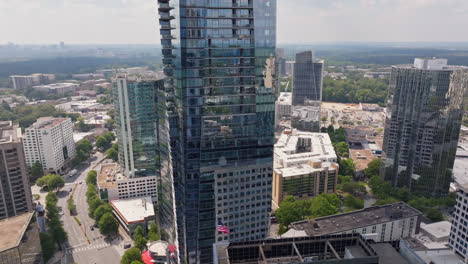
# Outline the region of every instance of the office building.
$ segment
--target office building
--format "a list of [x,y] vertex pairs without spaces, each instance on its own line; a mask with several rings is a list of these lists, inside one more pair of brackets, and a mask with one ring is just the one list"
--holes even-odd
[[[275,50],[276,42],[276,0],[189,1],[159,0],[159,17],[164,70],[168,76],[166,89],[169,93],[168,107],[173,149],[178,222],[181,256],[188,263],[213,263],[212,243],[225,240],[234,241],[265,238],[267,234],[271,197],[271,187],[274,135],[274,108],[276,88]],[[218,233],[216,227],[219,219],[231,230],[230,235]]]
[[25,134],[23,138],[23,146],[27,165],[32,166],[37,160],[42,166],[44,171],[58,173],[63,172],[63,171],[68,163],[75,155],[75,144],[73,138],[73,124],[70,118],[41,117],[33,124],[25,130]]
[[53,83],[55,84],[40,85],[31,87],[35,90],[46,93],[58,95],[72,94],[73,95],[80,85],[76,83]]
[[141,226],[145,233],[151,222],[156,222],[155,210],[154,209],[151,197],[143,197],[141,198],[128,199],[111,201],[109,203],[113,209],[113,213],[124,230],[131,236],[133,236],[133,233],[137,226]]
[[36,85],[40,85],[49,84],[55,81],[55,79],[56,79],[54,74],[47,74],[35,73],[37,74],[25,75],[16,75],[10,76],[13,86],[14,89],[25,89]]
[[[294,239],[274,239],[243,242],[219,242],[213,245],[214,259],[214,264],[259,264],[270,263],[281,264],[300,263],[311,264],[315,263],[326,264],[350,264],[354,263],[365,264],[387,264],[392,263],[405,264],[407,263],[397,252],[392,246],[386,243],[382,244],[371,244],[359,234],[334,235],[311,237],[301,237]],[[385,257],[391,257],[393,262],[389,262]]]
[[43,262],[42,254],[38,228],[36,218],[33,212],[28,212],[6,219],[0,220],[0,264],[42,264]]
[[323,68],[323,61],[315,61],[313,57],[312,51],[305,51],[296,54],[296,59],[294,69],[293,80],[294,84],[293,91],[293,105],[305,105],[306,100],[321,102],[322,98],[322,90]]
[[155,134],[158,114],[157,103],[158,98],[156,92],[162,88],[164,84],[164,77],[162,74],[159,79],[152,76],[130,75],[119,73],[113,81],[114,93],[115,118],[119,148],[119,162],[121,166],[123,174],[128,177],[133,177],[155,175],[157,163],[156,160],[157,156],[158,138]]
[[406,204],[402,202],[387,205],[370,207],[361,210],[296,222],[290,224],[290,229],[282,237],[292,237],[332,235],[358,233],[369,239],[379,242],[385,242],[398,240],[411,237],[419,233],[420,223],[422,213]]
[[466,227],[466,223],[468,223],[468,184],[458,184],[457,197],[454,213],[454,216],[452,222],[449,239],[449,245],[455,253],[462,257],[466,263],[468,260],[468,255],[467,251],[468,245],[468,230]]
[[287,118],[291,116],[292,110],[292,93],[290,92],[281,92],[276,102],[275,103],[275,123],[277,127],[280,123],[280,119],[285,117]]
[[274,153],[275,157],[272,190],[272,199],[276,207],[288,194],[299,198],[316,196],[322,193],[334,193],[336,189],[338,170],[337,157],[328,133],[313,133],[294,130],[286,130],[280,137],[275,145]]
[[152,201],[156,203],[158,199],[157,190],[157,178],[155,175],[151,176],[143,176],[130,178],[123,175],[118,164],[114,163],[106,163],[100,165],[100,169],[98,170],[97,181],[97,185],[99,192],[100,199],[107,202],[125,199],[131,199],[143,197],[151,197]]
[[299,130],[313,132],[320,132],[321,122],[321,109],[320,102],[314,101],[306,101],[306,104],[298,106],[294,105],[292,107],[292,111],[290,121],[291,119],[291,127]]
[[28,176],[23,149],[21,128],[16,124],[14,124],[10,121],[1,121],[0,124],[0,219],[3,219],[15,216],[23,213],[32,211],[32,198],[30,189]]
[[446,59],[420,59],[416,58],[413,65],[393,66],[389,90],[383,149],[384,165],[381,171],[382,177],[394,186],[408,188],[411,193],[431,197],[442,197],[448,195],[452,175],[463,112],[463,100],[465,91],[468,86],[468,67],[456,66],[449,66]]

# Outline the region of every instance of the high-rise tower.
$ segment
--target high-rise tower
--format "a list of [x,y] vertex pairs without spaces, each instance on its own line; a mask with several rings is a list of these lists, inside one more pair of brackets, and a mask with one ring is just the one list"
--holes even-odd
[[391,181],[393,186],[406,187],[414,194],[438,197],[447,195],[452,177],[452,173],[463,113],[463,103],[464,93],[468,86],[468,67],[448,66],[446,59],[415,59],[414,65],[393,66],[389,91],[383,150],[385,158],[382,173],[385,180]]
[[[267,236],[271,197],[271,186],[274,134],[274,109],[276,81],[275,71],[276,13],[276,0],[159,0],[159,8],[163,62],[168,79],[166,85],[168,93],[168,108],[175,179],[180,248],[182,254],[188,263],[212,263],[213,243],[219,241],[237,241],[263,238]],[[230,235],[216,232],[218,220],[231,230]]]
[[294,85],[293,90],[293,105],[305,105],[307,100],[321,102],[322,98],[322,89],[323,67],[323,61],[314,61],[313,55],[312,51],[305,51],[296,54],[296,58],[294,71],[293,78]]

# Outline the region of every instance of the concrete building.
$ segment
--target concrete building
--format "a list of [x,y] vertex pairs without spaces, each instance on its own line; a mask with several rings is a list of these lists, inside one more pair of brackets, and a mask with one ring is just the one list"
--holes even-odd
[[100,165],[100,169],[98,170],[97,183],[99,191],[100,199],[107,202],[116,200],[137,198],[144,197],[151,197],[152,201],[156,203],[158,198],[157,193],[157,176],[150,176],[133,178],[125,177],[120,171],[119,165],[115,163],[106,163]]
[[13,86],[14,89],[26,89],[27,87],[31,87],[35,85],[38,85],[49,84],[55,81],[55,79],[56,79],[54,74],[49,74],[35,73],[37,74],[25,75],[16,75],[10,76]]
[[312,197],[322,193],[334,193],[336,189],[338,170],[337,158],[331,141],[327,133],[312,133],[293,130],[283,132],[275,146],[274,153],[274,169],[272,187],[272,200],[276,206],[288,195],[292,195],[296,197]]
[[32,211],[32,198],[29,184],[28,171],[26,165],[23,149],[21,128],[16,124],[14,124],[10,121],[1,121],[0,124],[0,219],[12,217],[23,213]]
[[466,226],[468,222],[468,184],[458,184],[457,197],[455,208],[454,215],[451,228],[449,240],[449,245],[452,249],[452,250],[463,258],[466,263],[468,260],[468,255],[467,251],[468,245],[468,230]]
[[326,264],[398,264],[405,264],[409,263],[388,243],[378,244],[371,244],[359,234],[346,234],[337,236],[333,235],[313,237],[302,237],[294,239],[278,239],[238,242],[220,242],[213,244],[214,260],[214,264],[259,264],[270,263],[281,264],[300,263],[311,264],[315,263]]
[[299,130],[313,132],[320,132],[321,122],[321,108],[319,102],[313,102],[309,101],[306,105],[296,106],[297,105],[292,106],[291,121],[291,127]]
[[75,155],[75,146],[73,136],[73,124],[70,118],[41,117],[36,122],[26,129],[23,141],[24,152],[26,157],[26,162],[28,166],[32,166],[37,160],[41,163],[44,170],[57,173],[62,172],[68,161],[70,161]]
[[73,83],[53,83],[55,84],[40,85],[31,87],[35,90],[51,94],[60,95],[64,95],[68,93],[70,93],[74,94],[77,89],[79,88],[79,84]]
[[462,119],[463,111],[463,100],[465,92],[468,87],[468,67],[458,66],[449,66],[446,59],[422,59],[416,58],[413,65],[394,66],[390,83],[383,149],[383,161],[382,177],[394,186],[407,188],[416,195],[423,195],[427,197],[442,197],[448,194],[450,186]]
[[[276,0],[234,1],[198,1],[184,2],[159,0],[159,16],[164,72],[167,76],[166,89],[169,94],[168,110],[170,114],[171,144],[173,148],[177,213],[180,238],[179,245],[183,263],[213,263],[213,253],[212,244],[219,240],[239,241],[264,238],[268,235],[269,216],[271,205],[271,185],[273,158],[276,87]],[[231,229],[229,237],[216,231],[219,219]],[[185,4],[196,4],[196,8],[186,8]]]
[[35,216],[33,212],[29,212],[6,219],[0,221],[0,264],[42,264],[43,262],[38,228]]
[[292,237],[334,235],[355,233],[359,233],[369,239],[379,242],[395,241],[403,238],[407,238],[419,233],[420,219],[422,213],[406,204],[402,202],[381,206],[375,206],[356,211],[308,220],[291,223],[290,228],[282,237]]
[[438,222],[429,224],[425,224],[421,223],[420,227],[421,233],[431,238],[432,241],[439,242],[448,241],[452,224],[448,221],[442,221]]
[[110,205],[112,206],[114,214],[118,220],[120,224],[128,234],[132,236],[134,231],[137,226],[141,226],[146,233],[147,228],[148,229],[150,222],[156,222],[155,212],[151,197],[144,197],[140,198],[110,201]]
[[275,123],[277,127],[279,124],[279,120],[284,117],[290,117],[292,112],[292,93],[290,92],[281,92],[276,102],[275,103]]

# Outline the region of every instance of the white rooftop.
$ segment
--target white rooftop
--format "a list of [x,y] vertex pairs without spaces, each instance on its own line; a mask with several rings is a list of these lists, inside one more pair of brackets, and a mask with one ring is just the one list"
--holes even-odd
[[[274,148],[275,158],[275,166],[278,168],[286,168],[302,164],[306,164],[309,162],[336,162],[337,158],[332,143],[328,134],[326,133],[321,133],[305,132],[294,129],[285,131],[283,133],[279,138]],[[299,151],[298,146],[303,149]]]
[[114,209],[128,224],[138,222],[142,222],[148,217],[155,215],[154,209],[152,201],[152,198],[148,196],[149,197],[138,198],[134,199],[116,200],[109,202]]
[[430,234],[435,238],[438,240],[441,239],[447,238],[447,240],[450,233],[451,227],[451,223],[447,221],[440,221],[442,222],[438,222],[430,224],[426,224],[421,223],[421,229]]
[[277,103],[283,105],[292,105],[292,92],[281,92],[279,97],[278,98]]
[[73,83],[52,83],[54,84],[49,84],[43,85],[33,86],[33,88],[37,88],[50,89],[60,89],[65,87],[78,86],[77,84]]

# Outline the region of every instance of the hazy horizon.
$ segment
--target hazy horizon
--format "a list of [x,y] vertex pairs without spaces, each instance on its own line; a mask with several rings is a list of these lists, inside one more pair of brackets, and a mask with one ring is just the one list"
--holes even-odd
[[[319,44],[351,42],[356,43],[367,43],[468,42],[468,34],[461,34],[460,29],[468,28],[468,1],[461,0],[294,0],[277,0],[278,5],[277,32],[279,45],[296,44]],[[62,41],[69,44],[160,44],[157,8],[157,0],[41,0],[40,3],[27,0],[1,0],[0,5],[0,23],[9,26],[0,28],[3,44],[10,42],[18,44],[56,44]]]

